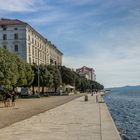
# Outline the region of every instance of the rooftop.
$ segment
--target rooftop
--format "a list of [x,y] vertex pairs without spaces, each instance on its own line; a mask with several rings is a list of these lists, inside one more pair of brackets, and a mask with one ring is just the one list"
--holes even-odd
[[17,19],[11,19],[1,18],[0,21],[0,25],[15,25],[19,24],[17,25],[24,24],[28,24],[24,22]]
[[82,71],[86,70],[91,71],[96,71],[92,68],[88,68],[90,67],[83,66],[83,67],[76,69],[76,71]]

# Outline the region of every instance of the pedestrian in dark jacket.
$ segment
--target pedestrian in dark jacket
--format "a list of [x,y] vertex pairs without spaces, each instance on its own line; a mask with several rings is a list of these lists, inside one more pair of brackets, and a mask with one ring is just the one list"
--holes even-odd
[[13,90],[11,94],[12,96],[12,106],[14,107],[15,106],[15,102],[16,92],[14,91]]

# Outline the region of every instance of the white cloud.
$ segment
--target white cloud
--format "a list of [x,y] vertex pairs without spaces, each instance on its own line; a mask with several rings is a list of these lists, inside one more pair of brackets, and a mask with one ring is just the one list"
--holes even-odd
[[59,21],[60,21],[66,17],[67,17],[67,14],[58,10],[56,11],[57,10],[49,12],[48,13],[46,12],[47,13],[40,15],[42,16],[38,15],[35,15],[37,16],[31,19],[27,19],[27,21],[37,25],[39,24],[40,25],[46,25],[46,23],[49,24],[51,24],[55,22],[55,23]]
[[42,7],[43,7],[44,2],[42,1],[44,0],[39,0],[38,2],[35,0],[5,0],[7,1],[3,0],[0,0],[0,9],[1,11],[10,12],[33,12],[37,10]]

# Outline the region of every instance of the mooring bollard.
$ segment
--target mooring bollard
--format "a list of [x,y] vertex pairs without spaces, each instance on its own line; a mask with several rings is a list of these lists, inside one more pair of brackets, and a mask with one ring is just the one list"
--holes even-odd
[[88,97],[89,96],[85,95],[85,101],[88,101]]

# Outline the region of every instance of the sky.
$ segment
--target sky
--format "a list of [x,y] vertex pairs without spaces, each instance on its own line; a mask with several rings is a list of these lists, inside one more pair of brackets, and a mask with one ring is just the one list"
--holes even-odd
[[19,19],[28,23],[40,33],[54,44],[63,52],[63,65],[75,69],[84,66],[90,67],[95,69],[96,76],[98,81],[106,87],[115,87],[129,85],[140,85],[140,0],[37,0],[0,0],[0,17],[2,18]]

